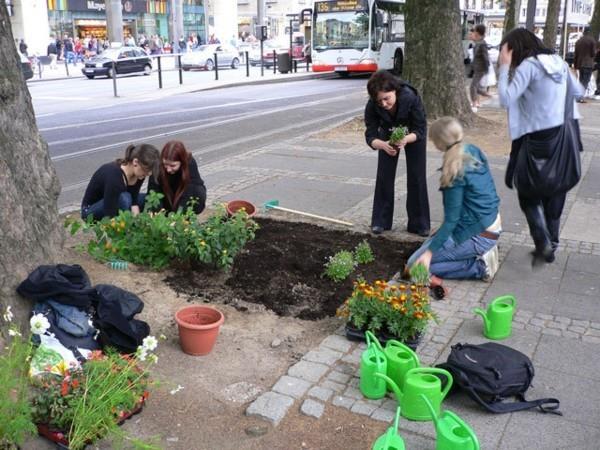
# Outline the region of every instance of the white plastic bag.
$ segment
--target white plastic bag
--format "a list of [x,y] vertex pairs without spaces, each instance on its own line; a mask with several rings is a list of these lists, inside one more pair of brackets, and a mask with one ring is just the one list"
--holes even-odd
[[495,86],[497,82],[495,71],[493,64],[490,63],[488,67],[488,71],[486,75],[483,76],[480,82],[480,86],[484,88]]

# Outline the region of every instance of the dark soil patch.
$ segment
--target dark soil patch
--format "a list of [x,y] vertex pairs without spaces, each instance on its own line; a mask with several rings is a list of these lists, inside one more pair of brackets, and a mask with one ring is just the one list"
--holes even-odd
[[[352,292],[354,280],[360,276],[370,282],[379,279],[388,280],[403,267],[407,259],[419,244],[396,241],[385,238],[345,231],[326,229],[312,224],[258,219],[260,226],[255,238],[236,259],[231,273],[227,274],[199,268],[167,277],[166,282],[179,293],[211,300],[235,304],[241,301],[261,304],[280,315],[312,320],[334,315],[337,308]],[[375,254],[375,261],[365,265],[359,265],[349,278],[340,283],[336,283],[322,276],[326,259],[341,250],[351,250],[365,238]]]

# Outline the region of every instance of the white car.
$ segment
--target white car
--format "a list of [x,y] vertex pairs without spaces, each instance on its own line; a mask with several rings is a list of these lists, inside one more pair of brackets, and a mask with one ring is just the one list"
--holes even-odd
[[234,69],[238,68],[240,64],[240,59],[238,50],[234,47],[228,44],[211,44],[207,45],[202,45],[193,50],[192,52],[184,53],[181,58],[181,66],[184,71],[188,71],[191,69],[198,69],[213,70],[215,66],[215,53],[219,68],[226,67],[230,67]]

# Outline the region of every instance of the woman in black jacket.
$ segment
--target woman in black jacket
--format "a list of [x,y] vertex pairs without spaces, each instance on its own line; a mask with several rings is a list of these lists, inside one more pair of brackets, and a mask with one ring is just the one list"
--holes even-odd
[[192,199],[194,200],[193,207],[195,213],[199,214],[205,209],[206,195],[206,189],[203,181],[200,176],[197,164],[194,158],[186,149],[183,143],[179,141],[168,141],[162,149],[160,169],[157,182],[150,180],[148,186],[148,191],[152,190],[164,195],[161,206],[168,212],[175,212],[179,209],[185,209],[192,205]]
[[[405,149],[407,169],[407,200],[406,205],[408,216],[407,231],[422,236],[428,236],[430,231],[430,216],[426,178],[426,116],[422,102],[416,90],[386,71],[381,70],[372,75],[368,82],[367,87],[370,98],[365,108],[366,142],[373,149],[378,151],[378,165],[371,224],[373,233],[379,234],[392,228],[394,204],[395,178],[399,152]],[[389,140],[394,128],[402,126],[407,127],[408,133],[400,142],[390,145]]]

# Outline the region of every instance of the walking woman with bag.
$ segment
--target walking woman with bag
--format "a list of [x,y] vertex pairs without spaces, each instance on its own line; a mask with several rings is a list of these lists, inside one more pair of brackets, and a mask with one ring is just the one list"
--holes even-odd
[[[391,230],[393,221],[396,171],[400,151],[405,150],[407,170],[407,198],[406,205],[408,216],[407,231],[422,236],[428,236],[430,231],[430,215],[427,190],[426,167],[426,116],[422,102],[416,90],[384,69],[373,74],[366,85],[370,99],[365,107],[366,142],[372,149],[378,151],[378,164],[371,225],[373,234],[380,234],[385,230]],[[393,130],[401,126],[407,127],[409,133],[400,141],[392,145],[389,141]]]
[[500,44],[498,90],[501,105],[508,110],[509,131],[512,141],[510,158],[504,182],[509,188],[516,187],[520,206],[526,217],[535,246],[532,262],[533,266],[546,262],[550,263],[554,261],[560,233],[559,226],[567,192],[580,180],[580,154],[582,150],[578,121],[580,117],[574,101],[583,94],[581,86],[570,72],[565,62],[528,30],[520,28],[507,33]]

